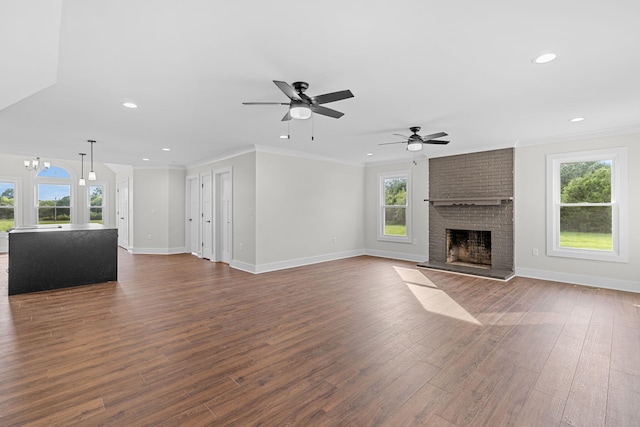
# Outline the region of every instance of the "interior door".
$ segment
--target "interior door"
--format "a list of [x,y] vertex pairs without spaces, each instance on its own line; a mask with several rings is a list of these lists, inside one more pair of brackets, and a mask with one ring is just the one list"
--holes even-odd
[[201,233],[200,240],[202,249],[201,253],[202,258],[211,259],[212,257],[212,185],[211,172],[200,175],[201,185],[200,205],[201,209],[200,215],[201,219]]
[[216,174],[217,188],[216,194],[218,210],[217,233],[217,239],[218,259],[223,262],[230,263],[232,259],[232,229],[233,225],[232,208],[232,176],[230,171],[221,172]]
[[185,226],[187,242],[187,251],[196,256],[201,256],[199,233],[200,216],[199,213],[199,200],[200,194],[199,176],[187,176],[186,187],[187,202],[186,205],[186,222]]
[[118,245],[128,250],[129,250],[129,191],[128,180],[123,180],[117,184],[117,213],[118,241]]

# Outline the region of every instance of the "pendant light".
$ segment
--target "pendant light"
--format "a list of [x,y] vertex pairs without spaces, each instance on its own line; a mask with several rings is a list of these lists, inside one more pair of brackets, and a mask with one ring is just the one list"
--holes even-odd
[[91,145],[91,169],[88,175],[88,180],[90,181],[94,181],[97,179],[96,174],[94,171],[93,164],[93,144],[97,143],[96,142],[95,140],[88,140],[88,141]]
[[86,182],[84,178],[84,171],[83,167],[84,161],[84,156],[86,156],[86,153],[79,153],[79,154],[81,157],[81,177],[78,184],[80,186],[86,186]]

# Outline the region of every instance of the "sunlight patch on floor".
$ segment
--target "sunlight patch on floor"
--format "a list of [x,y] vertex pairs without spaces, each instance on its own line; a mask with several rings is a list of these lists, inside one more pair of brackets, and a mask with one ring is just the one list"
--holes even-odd
[[405,283],[409,288],[419,302],[428,311],[437,314],[472,323],[478,325],[482,324],[444,292],[444,291],[410,283]]
[[483,325],[462,307],[430,280],[418,270],[399,267],[394,267],[396,271],[426,311],[475,324]]
[[402,267],[394,266],[394,268],[401,279],[407,283],[415,284],[417,285],[428,286],[434,288],[439,288],[432,281],[422,274],[422,272],[416,269],[412,268],[406,268]]

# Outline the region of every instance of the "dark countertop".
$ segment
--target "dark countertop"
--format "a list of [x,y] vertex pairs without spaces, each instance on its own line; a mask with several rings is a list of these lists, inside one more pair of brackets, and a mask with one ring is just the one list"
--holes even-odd
[[117,229],[114,227],[106,227],[102,224],[88,223],[83,224],[67,224],[35,225],[20,226],[8,232],[11,234],[41,232],[66,231],[91,230],[100,230]]

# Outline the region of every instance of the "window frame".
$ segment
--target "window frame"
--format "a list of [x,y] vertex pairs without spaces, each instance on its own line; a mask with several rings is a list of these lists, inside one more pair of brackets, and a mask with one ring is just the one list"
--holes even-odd
[[[0,182],[11,183],[13,184],[14,192],[14,203],[13,207],[14,211],[14,229],[22,225],[22,187],[21,189],[22,180],[20,177],[0,176]],[[8,233],[5,231],[0,231],[0,236],[5,237]]]
[[[616,262],[628,262],[628,156],[626,147],[555,154],[547,156],[547,256]],[[607,250],[560,247],[560,210],[561,206],[612,206],[612,250]],[[611,203],[593,203],[565,204],[561,203],[560,172],[561,164],[566,163],[611,160]]]
[[32,172],[33,192],[33,208],[32,212],[33,216],[33,224],[39,224],[39,184],[62,185],[69,185],[70,189],[70,207],[69,205],[70,219],[69,224],[77,224],[77,180],[73,169],[63,164],[58,163],[54,164],[52,162],[51,167],[58,167],[65,170],[69,174],[69,178],[45,177],[37,176],[42,171],[36,171]]
[[[411,210],[412,206],[411,199],[411,170],[403,170],[405,171],[387,172],[378,174],[378,207],[377,212],[378,232],[377,240],[380,241],[402,243],[412,243],[412,233]],[[385,208],[391,205],[384,205],[385,199],[385,186],[384,184],[386,179],[406,179],[406,202],[405,206],[395,205],[392,207],[404,207],[405,211],[406,236],[394,236],[384,234],[385,226]]]
[[102,186],[102,205],[100,206],[102,209],[102,225],[108,227],[108,215],[105,215],[108,211],[107,207],[108,203],[108,185],[107,181],[86,181],[85,198],[85,206],[84,219],[86,223],[90,223],[91,201],[90,186]]

